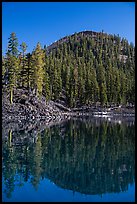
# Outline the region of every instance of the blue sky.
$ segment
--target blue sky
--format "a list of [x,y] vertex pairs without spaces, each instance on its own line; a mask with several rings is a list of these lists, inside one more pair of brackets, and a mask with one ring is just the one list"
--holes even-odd
[[32,51],[38,42],[40,42],[42,46],[51,44],[51,43],[60,38],[73,33],[85,30],[91,30],[99,32],[103,30],[107,33],[112,34],[118,34],[122,37],[126,38],[130,42],[135,43],[135,2],[2,2],[2,49],[3,53],[5,53],[9,36],[11,32],[15,32],[18,38],[19,43],[20,45],[23,41],[27,43],[28,47],[28,52]]

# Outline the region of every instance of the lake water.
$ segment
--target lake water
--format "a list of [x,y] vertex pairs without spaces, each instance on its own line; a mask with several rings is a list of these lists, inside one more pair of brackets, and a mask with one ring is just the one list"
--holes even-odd
[[14,127],[14,125],[3,127],[2,144],[2,198],[3,202],[38,201],[40,202],[45,201],[60,201],[109,202],[113,202],[117,201],[126,202],[135,202],[135,126],[134,121],[126,121],[106,119],[91,118],[73,119],[75,118],[63,121],[58,124],[47,127],[42,126],[42,128],[31,128],[26,125],[18,127]]

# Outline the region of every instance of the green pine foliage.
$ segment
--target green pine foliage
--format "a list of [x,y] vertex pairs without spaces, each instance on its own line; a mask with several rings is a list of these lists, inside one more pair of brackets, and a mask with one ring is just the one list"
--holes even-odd
[[17,85],[17,78],[19,70],[19,66],[18,49],[18,40],[15,33],[13,33],[15,32],[11,33],[8,43],[8,50],[6,54],[6,68],[8,71],[9,82],[8,86],[10,91],[10,102],[12,105],[13,101],[13,91],[15,87],[16,89]]
[[66,104],[69,107],[76,107],[84,105],[94,105],[99,103],[103,106],[114,104],[120,104],[135,103],[135,46],[131,43],[129,44],[127,40],[118,36],[120,35],[109,35],[102,32],[98,33],[90,31],[85,31],[69,36],[63,38],[49,46],[44,46],[44,50],[41,47],[39,42],[35,49],[30,53],[26,53],[27,47],[26,43],[23,42],[20,47],[22,52],[18,55],[18,42],[15,32],[10,35],[8,46],[8,51],[5,57],[3,55],[2,64],[2,75],[3,79],[8,72],[8,83],[7,85],[12,93],[13,88],[23,87],[29,90],[35,90],[36,95],[39,96],[45,95],[47,101],[51,99],[55,101],[59,99],[65,94]]
[[34,51],[32,55],[33,62],[32,64],[33,68],[31,69],[34,69],[34,82],[33,80],[34,84],[34,88],[36,92],[36,95],[39,97],[41,97],[42,93],[43,86],[44,72],[44,53],[42,49],[41,50],[41,46],[40,43],[38,43],[35,50]]
[[28,65],[27,67],[26,57],[25,53],[27,49],[27,46],[25,42],[21,42],[23,43],[20,45],[21,52],[22,50],[20,57],[19,56],[20,62],[20,71],[19,75],[20,81],[19,85],[22,87],[27,87],[27,79],[28,81],[27,75],[27,71]]
[[5,60],[3,56],[2,59],[2,81],[4,85],[4,79],[6,72]]

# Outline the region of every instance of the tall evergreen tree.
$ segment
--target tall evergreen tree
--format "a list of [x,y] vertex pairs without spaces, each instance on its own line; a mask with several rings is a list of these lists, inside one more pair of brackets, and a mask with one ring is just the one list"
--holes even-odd
[[98,69],[98,77],[97,75],[98,79],[99,88],[100,100],[101,104],[104,105],[107,103],[107,99],[106,88],[105,73],[104,68],[102,64],[103,63],[99,64]]
[[21,46],[20,44],[20,48],[22,52],[22,56],[20,62],[20,67],[21,65],[20,72],[20,73],[21,78],[20,76],[22,84],[23,88],[26,84],[27,87],[27,79],[28,81],[27,72],[28,66],[26,58],[25,53],[27,49],[27,46],[25,42],[22,42]]
[[5,63],[5,60],[3,56],[2,57],[2,78],[3,86],[5,83],[5,79],[4,81],[5,77],[6,69]]
[[32,66],[33,64],[34,72],[34,87],[36,91],[36,96],[41,97],[42,93],[43,82],[44,74],[44,53],[41,47],[40,43],[38,43],[35,50],[34,51],[32,55],[33,62]]
[[17,83],[18,68],[19,62],[17,57],[18,55],[18,47],[17,49],[18,44],[18,40],[15,33],[13,33],[15,32],[11,33],[8,43],[8,50],[6,56],[8,61],[7,65],[9,80],[10,97],[10,102],[12,105],[13,101],[13,89],[16,87]]

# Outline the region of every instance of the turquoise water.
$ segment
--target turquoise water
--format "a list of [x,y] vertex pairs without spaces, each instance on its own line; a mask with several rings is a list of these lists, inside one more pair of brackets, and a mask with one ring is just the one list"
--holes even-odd
[[27,131],[22,128],[22,130],[11,128],[5,131],[3,137],[3,142],[2,146],[3,150],[2,161],[2,199],[4,202],[37,201],[41,202],[45,201],[60,201],[99,202],[135,202],[135,126],[133,122],[116,121],[112,122],[107,120],[91,119],[86,118],[80,120],[72,119],[53,126],[36,130]]

